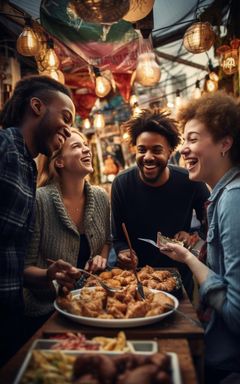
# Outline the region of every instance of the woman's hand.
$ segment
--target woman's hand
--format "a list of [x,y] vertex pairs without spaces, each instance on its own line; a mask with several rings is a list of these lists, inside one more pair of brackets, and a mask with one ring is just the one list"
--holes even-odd
[[172,259],[178,261],[178,262],[187,263],[189,258],[193,256],[194,257],[190,251],[186,248],[180,245],[174,243],[170,243],[170,242],[166,244],[161,244],[160,242],[159,249],[160,251]]
[[100,255],[97,255],[91,259],[86,263],[85,268],[88,271],[93,273],[99,270],[104,270],[106,267],[107,263],[107,259],[105,258]]
[[74,287],[76,279],[78,279],[81,273],[79,272],[77,268],[73,267],[70,263],[66,262],[61,259],[60,259],[50,264],[47,270],[47,276],[49,280],[56,280],[58,284],[62,286],[67,288],[68,290],[72,290]]

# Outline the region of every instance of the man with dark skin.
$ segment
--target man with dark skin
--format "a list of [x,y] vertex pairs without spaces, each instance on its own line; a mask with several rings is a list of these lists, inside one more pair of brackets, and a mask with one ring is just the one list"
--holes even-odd
[[114,180],[112,187],[112,224],[113,242],[119,266],[127,268],[131,267],[131,259],[129,250],[120,224],[125,223],[135,251],[135,263],[140,267],[147,265],[154,267],[175,267],[179,269],[183,282],[188,293],[191,297],[193,286],[192,275],[189,269],[179,263],[171,262],[153,246],[143,242],[138,238],[148,238],[156,241],[158,230],[165,236],[172,237],[189,245],[191,241],[190,230],[192,215],[194,208],[200,223],[203,218],[203,206],[209,195],[207,187],[202,183],[191,182],[188,177],[188,173],[185,169],[168,164],[169,159],[173,151],[180,142],[180,136],[175,123],[165,112],[145,110],[139,115],[129,120],[126,124],[131,140],[132,145],[136,146],[136,166],[121,172]]
[[[32,76],[22,79],[17,83],[12,96],[5,105],[0,116],[0,159],[0,309],[0,365],[18,349],[22,341],[24,304],[23,299],[23,277],[24,259],[29,239],[33,230],[36,181],[37,172],[35,163],[33,159],[40,153],[50,155],[56,150],[60,148],[71,134],[70,127],[73,123],[75,118],[75,109],[69,89],[51,78],[42,76]],[[71,272],[71,265],[60,261],[50,275],[52,279],[57,271]]]

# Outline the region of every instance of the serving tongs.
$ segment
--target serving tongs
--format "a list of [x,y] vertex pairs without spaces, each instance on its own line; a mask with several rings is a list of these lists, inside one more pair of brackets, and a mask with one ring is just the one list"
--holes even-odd
[[143,286],[138,277],[135,264],[134,263],[134,257],[132,245],[129,237],[127,229],[125,223],[122,223],[122,228],[124,233],[129,247],[131,260],[132,269],[136,279],[137,283],[137,291],[142,299],[145,300],[145,296]]
[[[78,268],[78,272],[79,271],[89,276],[91,276],[95,278],[99,283],[102,287],[103,288],[110,294],[112,294],[120,290],[120,288],[116,287],[111,287],[106,284],[100,277],[92,273],[87,271],[88,270]],[[82,275],[76,282],[75,284],[75,288],[78,289],[78,282],[81,281],[81,280]]]

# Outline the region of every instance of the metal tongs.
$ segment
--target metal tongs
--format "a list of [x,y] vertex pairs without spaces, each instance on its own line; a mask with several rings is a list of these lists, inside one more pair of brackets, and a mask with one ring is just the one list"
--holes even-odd
[[134,262],[134,257],[133,250],[130,239],[128,233],[125,223],[122,223],[122,228],[124,233],[129,247],[131,260],[132,268],[134,274],[137,282],[137,290],[139,294],[144,301],[145,297],[143,286],[138,277],[136,269]]

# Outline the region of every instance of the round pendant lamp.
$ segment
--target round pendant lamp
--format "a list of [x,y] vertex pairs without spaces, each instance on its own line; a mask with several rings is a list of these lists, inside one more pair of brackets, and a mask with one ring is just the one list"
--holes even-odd
[[130,0],[130,4],[129,11],[124,15],[123,20],[133,23],[137,21],[142,19],[148,15],[152,9],[154,4],[154,0]]
[[82,19],[87,22],[92,23],[100,23],[107,24],[116,22],[120,20],[129,10],[130,0],[120,0],[122,1],[116,0],[72,0],[71,4],[73,7],[76,14]]

